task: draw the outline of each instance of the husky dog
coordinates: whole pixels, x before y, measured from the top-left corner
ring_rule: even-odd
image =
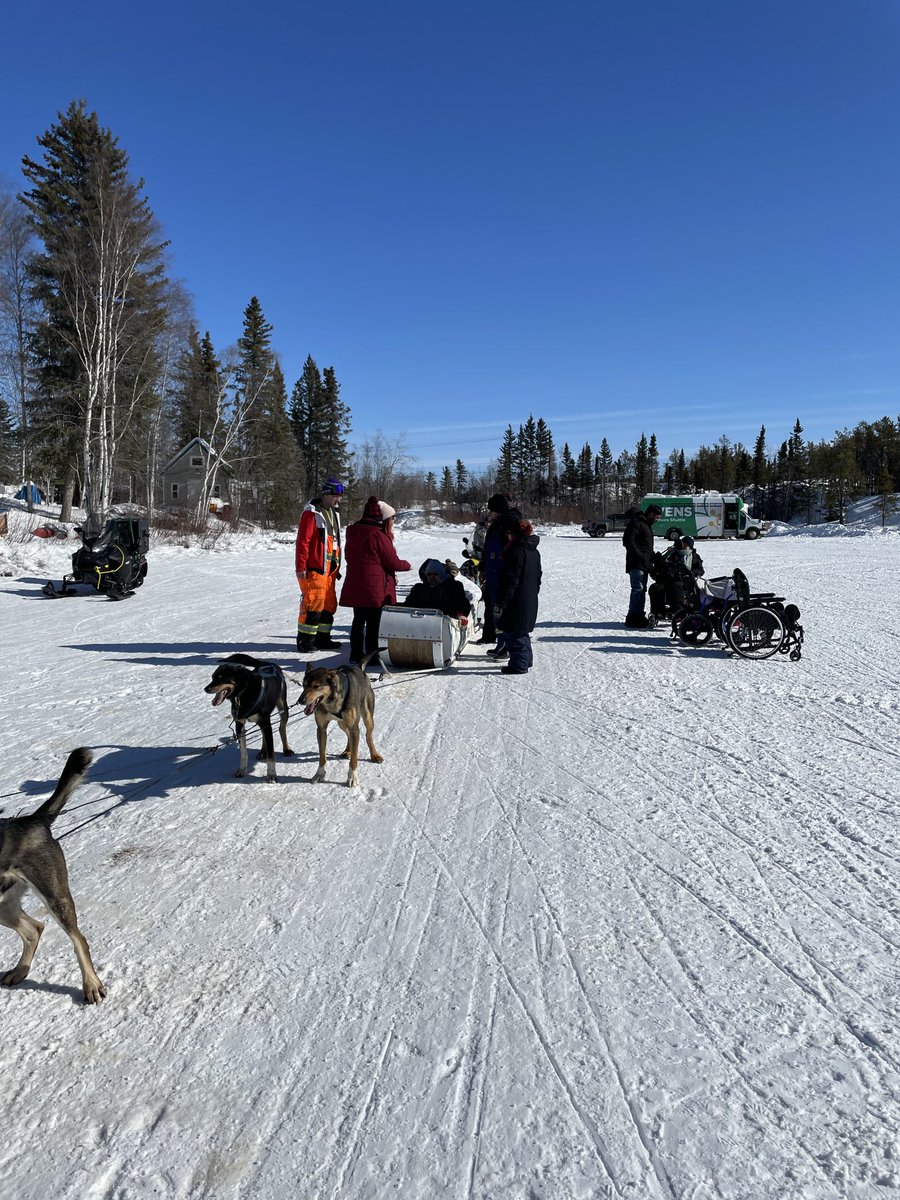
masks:
[[[263,745],[259,753],[259,759],[265,758],[267,765],[267,782],[277,782],[271,716],[277,710],[280,714],[280,735],[285,756],[291,756],[293,752],[288,744],[286,733],[288,717],[287,686],[282,669],[277,665],[239,653],[230,656],[217,667],[210,682],[203,691],[214,696],[213,705],[219,705],[227,699],[231,702],[231,710],[240,747],[240,762],[236,777],[242,777],[246,774],[248,760],[245,731],[247,721],[258,725],[262,733]]]
[[[23,949],[19,962],[12,970],[0,975],[0,984],[10,986],[21,982],[27,976],[45,925],[22,911],[21,900],[29,885],[38,893],[71,940],[81,969],[84,999],[88,1003],[98,1003],[106,996],[106,989],[97,975],[90,956],[88,944],[78,927],[74,903],[69,888],[64,853],[49,829],[74,790],[82,780],[93,757],[89,749],[79,748],[71,751],[53,795],[31,815],[0,821],[0,924],[16,931],[22,939]]]
[[[366,729],[366,739],[372,762],[381,763],[383,759],[373,743],[375,695],[363,668],[378,652],[374,651],[362,661],[361,667],[347,665],[335,668],[323,667],[306,667],[300,700],[305,706],[306,715],[314,714],[316,723],[319,758],[319,765],[312,782],[325,781],[327,731],[328,723],[335,720],[347,736],[347,745],[341,756],[351,760],[347,785],[353,787],[359,784],[357,765],[360,734],[359,722],[361,717]]]

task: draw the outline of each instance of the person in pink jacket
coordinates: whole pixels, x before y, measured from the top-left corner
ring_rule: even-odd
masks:
[[[398,557],[394,548],[393,535],[394,508],[370,495],[361,519],[346,529],[344,546],[345,560],[345,578],[340,597],[341,606],[353,608],[354,614],[350,634],[350,664],[359,664],[366,655],[377,649],[381,612],[385,605],[396,603],[396,572],[411,570],[410,563]]]

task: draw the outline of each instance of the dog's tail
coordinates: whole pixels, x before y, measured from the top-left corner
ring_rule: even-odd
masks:
[[[72,793],[82,780],[93,759],[93,753],[88,748],[77,748],[70,753],[55,790],[49,799],[35,812],[34,816],[52,823],[61,811]]]

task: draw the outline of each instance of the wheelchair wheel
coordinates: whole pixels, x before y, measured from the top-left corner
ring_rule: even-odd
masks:
[[[786,630],[778,613],[769,608],[760,606],[747,608],[736,612],[727,625],[727,642],[731,649],[741,657],[752,659],[765,659],[777,653],[781,648],[786,636]]]
[[[709,619],[705,616],[694,612],[685,617],[679,624],[677,630],[678,637],[683,644],[694,647],[706,645],[711,639],[714,633],[713,626]]]
[[[715,622],[717,635],[721,641],[727,645],[730,645],[728,635],[730,626],[735,617],[741,609],[737,603],[732,603],[725,606],[717,615]]]

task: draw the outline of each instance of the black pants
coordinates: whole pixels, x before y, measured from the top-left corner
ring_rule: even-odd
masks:
[[[350,662],[359,662],[368,654],[378,649],[378,640],[382,607],[353,607],[354,614],[350,632]]]

